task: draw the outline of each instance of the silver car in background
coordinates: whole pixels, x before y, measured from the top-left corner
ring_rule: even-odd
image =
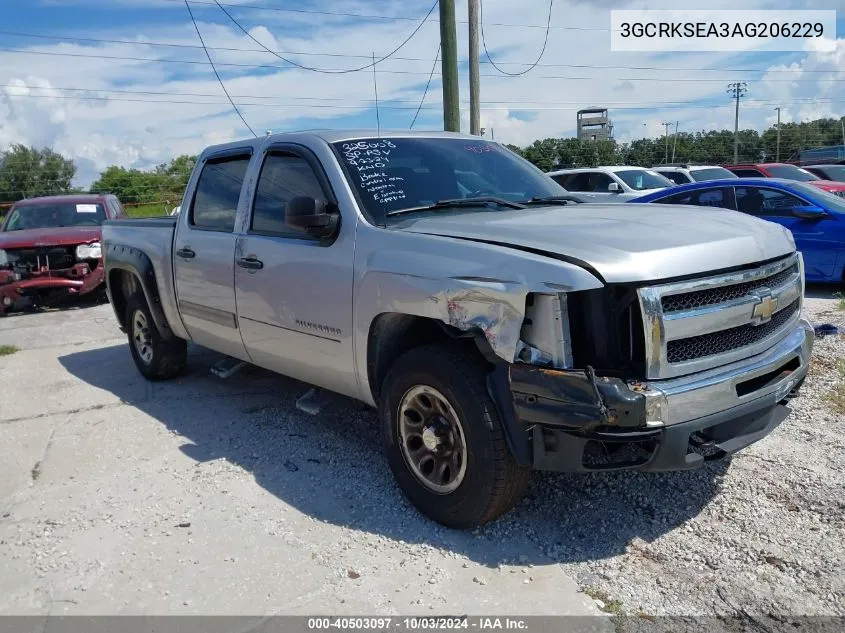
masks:
[[[568,191],[600,198],[607,202],[622,202],[675,185],[672,181],[653,170],[632,166],[603,166],[599,167],[566,169],[547,172],[549,176]]]

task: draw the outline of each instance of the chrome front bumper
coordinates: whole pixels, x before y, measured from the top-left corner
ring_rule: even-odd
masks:
[[[807,320],[801,318],[787,335],[774,346],[762,353],[718,368],[678,378],[650,381],[646,384],[628,383],[633,390],[645,395],[647,424],[649,428],[666,427],[724,412],[736,407],[744,406],[759,399],[770,399],[776,402],[782,401],[807,374],[814,340],[813,328]]]

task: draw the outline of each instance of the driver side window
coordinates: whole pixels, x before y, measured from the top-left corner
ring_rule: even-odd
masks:
[[[250,232],[297,239],[316,239],[288,226],[285,219],[286,204],[292,199],[299,196],[305,196],[324,200],[326,196],[310,164],[300,156],[288,154],[271,154],[266,157],[260,173],[253,205]]]
[[[802,200],[788,193],[777,190],[755,187],[736,187],[735,192],[737,208],[738,210],[749,214],[768,217],[790,216],[793,208],[805,204]]]

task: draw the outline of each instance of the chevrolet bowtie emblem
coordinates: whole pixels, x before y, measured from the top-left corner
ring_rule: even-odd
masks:
[[[764,294],[759,294],[755,295],[757,302],[754,306],[752,313],[752,325],[760,325],[770,321],[778,306],[778,298],[767,292]]]

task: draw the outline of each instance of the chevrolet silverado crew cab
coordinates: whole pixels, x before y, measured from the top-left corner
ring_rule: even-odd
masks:
[[[521,498],[531,471],[686,470],[726,456],[766,436],[788,416],[787,402],[806,377],[814,330],[801,316],[804,287],[803,260],[786,228],[732,211],[669,205],[579,204],[540,170],[494,141],[448,133],[310,131],[273,135],[207,148],[199,157],[177,216],[105,223],[103,241],[108,294],[138,370],[150,380],[169,379],[185,367],[187,341],[376,407],[387,459],[401,490],[420,511],[443,525],[464,528],[485,523],[511,508]]]

